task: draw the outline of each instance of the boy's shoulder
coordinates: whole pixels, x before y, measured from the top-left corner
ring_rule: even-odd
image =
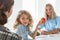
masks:
[[[19,36],[15,33],[10,32],[8,28],[1,26],[0,27],[0,39],[3,40],[22,40],[22,37]]]

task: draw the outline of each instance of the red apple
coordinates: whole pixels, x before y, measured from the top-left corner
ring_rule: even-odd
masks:
[[[40,18],[42,19],[38,22],[42,24],[43,23],[45,23],[46,19],[44,18]]]
[[[41,18],[41,19],[37,25],[38,26],[46,22],[46,19],[45,18]]]

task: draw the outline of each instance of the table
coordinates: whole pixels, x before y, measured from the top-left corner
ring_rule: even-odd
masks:
[[[36,36],[35,40],[60,40],[60,34],[52,34],[48,35],[44,35]]]

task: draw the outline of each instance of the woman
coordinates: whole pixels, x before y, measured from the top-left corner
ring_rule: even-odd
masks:
[[[46,4],[45,10],[46,18],[46,22],[41,24],[38,30],[38,34],[39,33],[43,35],[54,34],[59,33],[60,27],[60,17],[56,16],[56,14],[52,5],[50,4]],[[44,30],[40,31],[43,27],[44,28],[46,29],[43,31]]]
[[[15,0],[0,0],[0,40],[21,40],[21,36],[20,38],[17,34],[13,33],[11,33],[8,28],[4,27],[4,24],[8,23],[7,22],[8,17],[11,15],[13,7],[14,1]]]

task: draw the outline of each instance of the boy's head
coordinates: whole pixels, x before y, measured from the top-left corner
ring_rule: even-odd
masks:
[[[0,25],[4,25],[7,21],[7,18],[11,15],[14,2],[14,0],[0,0]]]

